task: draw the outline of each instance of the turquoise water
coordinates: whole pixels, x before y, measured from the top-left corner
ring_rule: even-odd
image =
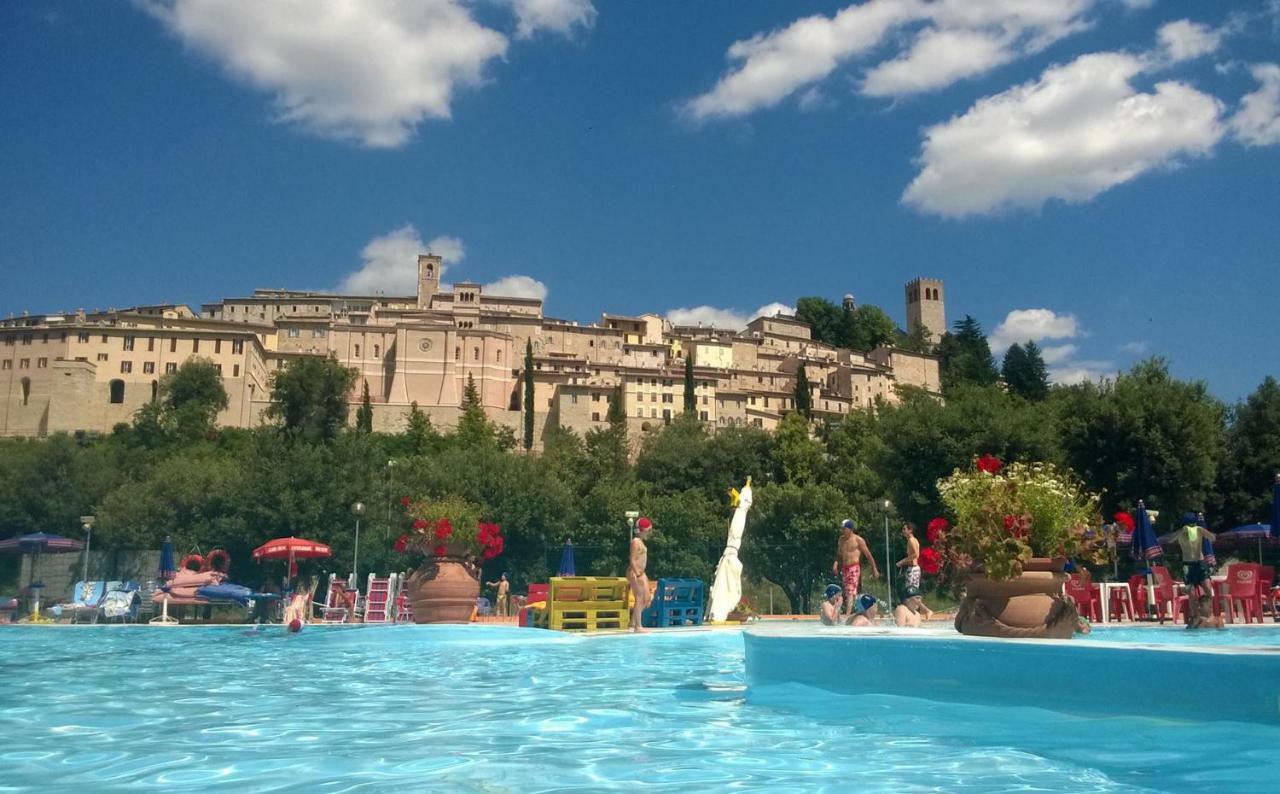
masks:
[[[1183,626],[1164,628],[1149,627],[1099,628],[1088,636],[1089,640],[1128,643],[1134,642],[1203,646],[1238,646],[1271,647],[1280,646],[1280,627],[1262,626],[1229,626],[1222,630],[1209,629],[1189,631]]]
[[[745,692],[741,635],[720,631],[585,638],[497,626],[444,627],[309,628],[294,637],[274,628],[258,634],[231,627],[159,629],[140,627],[0,629],[0,788],[95,791],[107,788],[221,790],[452,790],[485,792],[596,791],[644,786],[661,791],[769,790],[773,791],[928,790],[1002,791],[1021,787],[1054,792],[1266,788],[1280,773],[1280,727],[1129,718],[1087,719],[1033,709],[975,707],[879,696],[840,696],[791,684]],[[1175,670],[1153,671],[1153,697],[1179,684]]]

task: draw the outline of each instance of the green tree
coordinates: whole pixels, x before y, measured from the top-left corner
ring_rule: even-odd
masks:
[[[413,455],[425,455],[440,450],[442,439],[441,435],[433,426],[430,418],[421,411],[416,401],[411,403],[404,435],[408,446],[407,453]]]
[[[497,431],[489,420],[482,403],[473,376],[468,374],[462,402],[462,411],[452,437],[460,447],[467,448],[497,444]]]
[[[1221,496],[1219,512],[1230,526],[1261,521],[1267,517],[1272,496],[1271,488],[1276,474],[1280,473],[1280,385],[1274,377],[1269,376],[1241,403],[1235,406],[1231,413],[1231,422],[1226,438],[1226,452],[1219,478],[1218,492]]]
[[[307,356],[292,360],[284,369],[276,371],[271,377],[271,403],[267,411],[268,416],[279,420],[288,434],[312,441],[331,441],[346,424],[348,410],[347,398],[357,377],[354,370],[343,366],[332,356],[324,358]]]
[[[696,402],[695,383],[692,351],[688,351],[685,356],[684,379],[683,408],[684,413],[691,415],[696,415]]]
[[[801,364],[796,375],[794,399],[795,403],[795,409],[807,419],[812,415],[812,396],[810,384],[804,365]]]
[[[942,385],[945,392],[963,385],[988,386],[997,383],[998,375],[988,342],[978,322],[967,315],[954,325],[954,332],[944,335],[937,351],[942,359]]]
[[[840,346],[856,350],[870,351],[884,344],[892,344],[896,339],[898,330],[896,325],[882,309],[874,305],[866,304],[844,313],[844,330]]]
[[[367,433],[371,433],[373,428],[373,412],[367,379],[363,383],[363,391],[361,405],[357,411],[356,420],[356,429],[360,432]]]
[[[207,358],[191,358],[173,372],[165,374],[157,384],[157,399],[144,406],[135,415],[133,425],[134,437],[145,446],[153,448],[170,439],[185,441],[208,437],[215,433],[217,413],[227,408],[229,401],[217,365]]]
[[[629,474],[630,451],[622,388],[619,384],[610,395],[607,416],[609,424],[607,429],[593,428],[585,435],[584,442],[588,462],[593,478],[615,480],[623,478]]]
[[[635,474],[642,481],[649,484],[654,494],[670,494],[704,486],[707,481],[704,473],[707,462],[705,451],[709,437],[705,425],[695,417],[682,414],[660,430],[646,435],[635,466]]]
[[[813,339],[829,344],[843,346],[845,330],[844,310],[825,298],[813,296],[799,298],[796,303],[796,317],[810,326]]]
[[[833,559],[841,520],[855,516],[852,507],[837,489],[829,485],[767,484],[754,489],[755,503],[744,540],[743,557],[746,568],[780,587],[788,599],[793,613],[810,614],[814,592],[826,579]]]
[[[922,323],[916,322],[907,332],[899,332],[896,337],[896,344],[898,348],[907,352],[922,354],[932,354],[935,348],[928,330]]]
[[[533,447],[535,422],[535,391],[532,340],[528,338],[526,345],[523,378],[523,446],[525,450],[529,450]]]
[[[1212,488],[1223,453],[1225,408],[1209,394],[1204,383],[1179,381],[1170,375],[1166,361],[1157,358],[1141,362],[1112,382],[1054,389],[1054,400],[1062,447],[1068,464],[1093,488],[1102,490],[1108,511],[1144,499],[1171,520],[1182,511],[1203,508]]]
[[[805,485],[817,482],[824,468],[825,454],[822,444],[811,437],[809,421],[798,411],[792,411],[784,415],[776,431],[775,455],[782,481]]]
[[[1016,394],[1029,400],[1044,400],[1048,395],[1049,389],[1047,369],[1039,347],[1032,340],[1024,346],[1015,343],[1008,350],[1004,356],[1001,375],[1011,393]]]

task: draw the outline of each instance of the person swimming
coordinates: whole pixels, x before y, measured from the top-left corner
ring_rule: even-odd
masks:
[[[840,613],[843,591],[841,586],[836,584],[829,584],[825,591],[825,598],[820,607],[820,620],[823,625],[837,625],[842,622]]]
[[[872,627],[879,618],[880,603],[876,597],[868,593],[863,593],[856,599],[854,607],[855,613],[849,620],[849,625],[857,627]]]
[[[903,589],[903,601],[894,609],[894,618],[896,626],[920,627],[922,619],[927,620],[932,618],[933,612],[924,605],[919,588],[909,585]]]

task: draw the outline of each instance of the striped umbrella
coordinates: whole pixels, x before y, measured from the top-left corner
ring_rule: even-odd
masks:
[[[40,556],[44,553],[59,553],[79,551],[85,546],[81,541],[41,532],[6,539],[0,542],[0,552],[21,553],[29,553],[34,555],[30,573],[28,590],[37,590],[44,585],[35,581],[35,573],[39,563]],[[39,616],[39,599],[38,594],[33,597],[31,619],[35,621],[42,620]]]
[[[1156,603],[1153,576],[1149,561],[1160,556],[1162,552],[1143,501],[1139,500],[1131,548],[1132,557],[1143,565],[1147,584],[1147,598],[1148,616],[1155,611]],[[1163,613],[1159,612],[1158,616],[1162,624]]]

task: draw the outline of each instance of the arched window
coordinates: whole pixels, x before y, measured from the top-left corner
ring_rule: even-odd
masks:
[[[23,377],[20,382],[21,383],[22,403],[25,407],[29,401],[31,382],[29,377]]]
[[[120,404],[124,402],[125,382],[120,379],[112,379],[109,384],[109,402],[113,404]]]

